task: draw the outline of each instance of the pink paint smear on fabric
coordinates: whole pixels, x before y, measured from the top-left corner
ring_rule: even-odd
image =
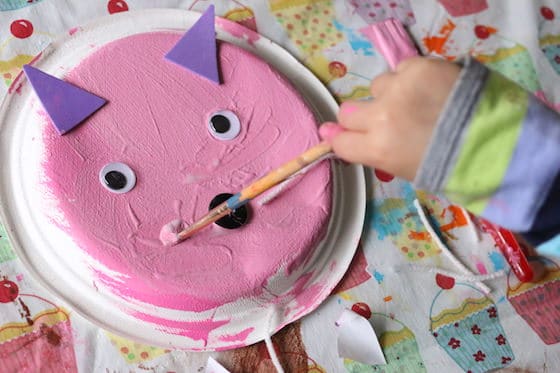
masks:
[[[254,327],[250,327],[236,334],[230,335],[223,335],[219,337],[220,342],[221,341],[228,342],[241,342],[245,341],[250,334],[254,331]]]
[[[228,32],[232,35],[238,38],[245,40],[252,45],[260,39],[260,35],[256,32],[248,28],[241,26],[235,22],[227,20],[221,18],[217,18],[216,21],[219,26],[224,30]]]
[[[206,347],[210,333],[216,329],[230,322],[230,320],[219,320],[217,321],[209,319],[198,321],[188,321],[171,320],[138,312],[133,315],[142,320],[165,327],[167,331],[173,334],[184,336],[193,340],[202,341]]]

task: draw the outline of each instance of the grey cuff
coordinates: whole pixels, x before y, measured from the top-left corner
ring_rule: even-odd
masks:
[[[433,134],[414,181],[414,187],[434,193],[442,191],[450,172],[455,164],[463,142],[463,138],[479,99],[481,91],[486,81],[488,74],[488,69],[469,56],[463,63],[463,68],[455,84],[437,121]]]

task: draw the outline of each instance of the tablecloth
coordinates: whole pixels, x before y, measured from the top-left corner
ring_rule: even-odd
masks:
[[[336,290],[317,311],[283,329],[272,339],[286,372],[481,372],[491,370],[539,372],[560,372],[560,263],[547,258],[531,258],[547,267],[547,274],[536,283],[520,284],[511,273],[491,234],[481,231],[465,211],[442,198],[417,191],[404,182],[382,172],[368,171],[368,194],[366,228],[349,272]],[[446,0],[250,0],[228,1],[188,0],[0,0],[0,98],[18,86],[12,83],[22,67],[58,36],[100,16],[150,7],[202,10],[215,3],[217,14],[252,28],[286,48],[321,79],[339,101],[368,97],[369,80],[388,69],[386,63],[364,31],[372,24],[393,16],[405,24],[422,53],[454,60],[468,53],[530,90],[554,108],[560,105],[560,83],[560,3],[552,1]],[[135,343],[96,327],[39,286],[16,257],[0,225],[0,372],[203,372],[210,354],[231,372],[272,372],[272,363],[263,343],[233,351],[209,354],[174,351]],[[371,366],[338,357],[335,321],[346,307],[366,317],[375,328],[388,364]],[[492,291],[486,294],[474,277],[462,274],[428,233],[413,203],[417,197],[427,209],[432,223],[456,257],[474,273],[494,278],[484,282]]]

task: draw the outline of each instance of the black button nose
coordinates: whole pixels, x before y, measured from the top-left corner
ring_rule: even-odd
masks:
[[[215,132],[218,133],[222,134],[228,132],[231,127],[231,125],[229,120],[226,116],[219,114],[215,114],[210,120],[210,121]]]
[[[111,171],[106,174],[105,174],[104,178],[106,183],[109,187],[110,188],[114,190],[118,190],[122,189],[126,186],[127,182],[127,178],[126,177],[122,172],[116,171]]]
[[[245,205],[241,207],[232,211],[231,213],[216,221],[215,224],[227,229],[235,229],[240,227],[246,224],[248,220],[248,207],[249,206]],[[209,210],[214,208],[228,199],[234,195],[227,193],[223,193],[215,196],[212,200],[209,205]]]

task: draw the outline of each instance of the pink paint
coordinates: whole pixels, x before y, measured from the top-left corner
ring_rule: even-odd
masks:
[[[216,22],[219,26],[219,27],[235,37],[245,40],[252,45],[260,39],[260,35],[254,31],[248,28],[244,27],[237,23],[221,18],[216,18]]]
[[[178,242],[179,238],[178,239],[178,234],[185,228],[182,220],[176,219],[171,222],[163,226],[160,232],[159,239],[165,246],[169,246],[174,244]]]
[[[251,17],[243,20],[236,20],[235,22],[241,25],[246,28],[256,32],[257,34],[258,32],[257,27],[256,20],[254,16]]]
[[[549,100],[548,99],[545,94],[544,91],[541,90],[539,91],[534,92],[534,95],[542,101],[548,106],[553,109],[557,111],[560,111],[560,103],[557,103],[555,104]]]
[[[145,321],[163,326],[167,332],[178,335],[184,336],[194,340],[199,340],[204,342],[204,346],[207,345],[209,336],[212,331],[230,322],[229,319],[216,321],[212,319],[207,319],[199,321],[187,321],[172,320],[158,317],[137,312],[133,316]]]
[[[37,192],[55,198],[68,231],[81,249],[113,271],[124,274],[117,278],[97,270],[100,282],[117,294],[161,307],[195,311],[205,310],[246,297],[259,296],[271,275],[304,263],[325,233],[331,206],[330,166],[326,162],[312,170],[288,192],[264,207],[251,206],[251,222],[238,230],[228,230],[212,226],[186,241],[171,247],[164,247],[159,241],[160,227],[176,218],[190,223],[207,212],[210,200],[219,193],[240,191],[242,187],[318,142],[316,122],[311,112],[288,82],[265,63],[237,47],[221,42],[219,49],[223,84],[218,86],[164,60],[163,56],[178,41],[179,34],[161,32],[133,36],[107,45],[94,53],[67,75],[66,80],[108,100],[108,104],[76,129],[61,138],[49,124],[44,126],[45,157],[42,161],[47,182]],[[110,194],[98,181],[99,170],[109,162],[124,162],[136,172],[136,187],[126,194]],[[208,132],[207,120],[212,113],[222,109],[232,110],[239,118],[242,130],[236,139],[220,142]]]
[[[345,102],[340,107],[340,113],[344,115],[349,115],[353,113],[358,110],[358,107],[355,105],[351,103]]]
[[[313,272],[310,272],[305,274],[301,276],[294,282],[293,287],[289,292],[288,295],[292,296],[304,293],[305,287],[311,280],[313,276]]]
[[[236,334],[230,335],[223,335],[219,337],[220,342],[221,341],[228,342],[241,342],[245,341],[250,334],[254,331],[254,327],[250,327]]]
[[[308,313],[312,310],[316,308],[325,297],[326,285],[319,283],[313,283],[315,272],[310,272],[303,274],[296,280],[294,282],[290,290],[281,294],[275,294],[276,296],[271,302],[278,305],[285,305],[289,301],[296,305],[293,307],[286,307],[284,315],[285,317],[290,311],[294,314],[293,318],[296,319],[301,317]],[[279,330],[286,324],[283,324],[275,330]]]
[[[476,267],[479,273],[483,275],[486,275],[488,273],[484,264],[481,262],[477,260],[476,263]]]
[[[334,137],[343,132],[344,132],[344,128],[335,123],[330,122],[326,122],[328,123],[325,123],[320,127],[319,132],[321,137],[324,141],[331,142]]]
[[[319,305],[323,298],[323,294],[325,290],[325,286],[322,284],[316,284],[307,288],[305,292],[301,292],[296,296],[295,301],[297,305],[295,314],[295,318],[299,318],[307,314],[314,309]]]

